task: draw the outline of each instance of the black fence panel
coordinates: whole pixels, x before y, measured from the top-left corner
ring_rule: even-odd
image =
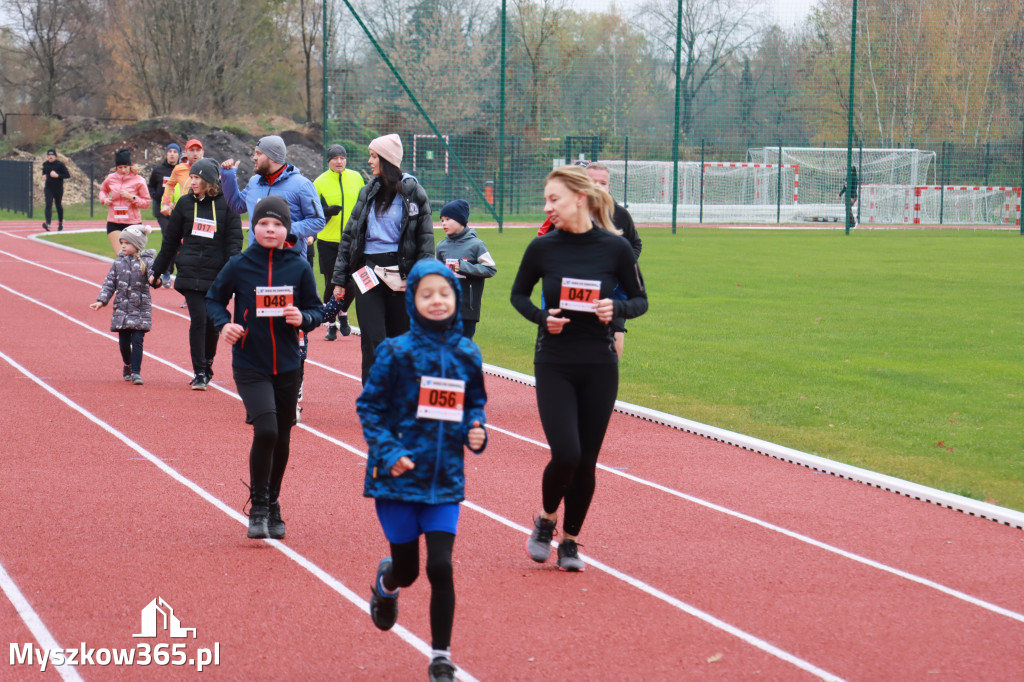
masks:
[[[29,161],[0,160],[0,209],[26,213],[28,218],[32,218],[33,202],[33,190],[32,181],[33,163]]]

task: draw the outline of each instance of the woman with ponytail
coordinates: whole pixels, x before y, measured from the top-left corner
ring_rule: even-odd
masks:
[[[524,317],[539,326],[534,356],[538,411],[552,455],[542,477],[542,512],[534,519],[534,529],[526,547],[533,561],[544,562],[549,557],[559,506],[564,502],[563,537],[558,546],[558,568],[568,571],[583,571],[586,565],[578,555],[577,540],[594,492],[596,462],[617,396],[618,382],[618,358],[610,325],[613,317],[635,318],[647,311],[647,297],[633,251],[611,222],[614,204],[610,195],[595,184],[581,167],[564,166],[549,173],[544,188],[545,210],[557,231],[534,239],[527,247],[512,287],[511,303]],[[536,307],[530,298],[539,280],[547,310]],[[620,285],[627,294],[626,300],[612,300],[612,292]]]

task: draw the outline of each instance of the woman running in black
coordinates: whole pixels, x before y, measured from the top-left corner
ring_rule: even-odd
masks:
[[[549,556],[560,503],[564,500],[563,538],[558,547],[558,567],[566,571],[583,571],[586,564],[578,557],[577,540],[594,492],[597,459],[618,391],[618,362],[610,323],[613,317],[634,318],[647,311],[647,298],[633,251],[611,223],[612,199],[605,191],[597,187],[581,167],[562,167],[548,175],[545,186],[545,211],[558,231],[533,240],[526,250],[512,288],[511,303],[525,317],[538,325],[535,359],[536,390],[539,414],[552,455],[542,479],[543,511],[536,519],[527,549],[533,561],[544,562]],[[554,307],[542,311],[531,302],[532,290],[539,279],[545,301]],[[619,284],[629,297],[625,300],[612,300],[612,293]]]

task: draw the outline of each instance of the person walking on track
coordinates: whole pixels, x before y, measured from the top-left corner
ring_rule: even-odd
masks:
[[[205,295],[220,271],[230,258],[243,250],[240,216],[230,210],[220,192],[218,166],[213,160],[200,159],[190,167],[190,190],[176,202],[163,233],[162,247],[156,259],[150,280],[153,286],[160,286],[171,262],[176,260],[179,271],[173,286],[185,299],[190,317],[189,344],[194,377],[190,383],[192,390],[205,390],[213,376],[213,365],[218,338],[217,330],[208,315]]]
[[[328,147],[328,169],[314,180],[327,220],[326,225],[316,238],[319,244],[318,257],[319,268],[325,283],[323,300],[325,305],[333,295],[332,277],[342,235],[351,215],[359,194],[365,183],[361,174],[347,167],[347,150],[340,143]],[[325,338],[329,341],[336,341],[339,330],[342,336],[349,336],[351,328],[346,314],[354,297],[355,288],[351,282],[338,313],[338,319],[330,324]]]
[[[64,181],[71,177],[67,166],[57,158],[56,149],[49,149],[46,154],[46,160],[42,165],[42,173],[44,177],[44,191],[45,203],[43,229],[49,232],[52,216],[52,208],[55,203],[58,219],[58,231],[63,231],[63,207],[62,203],[64,186]]]
[[[419,573],[419,535],[426,535],[426,572],[431,587],[430,618],[433,651],[428,671],[430,681],[454,680],[455,667],[451,662],[450,648],[455,606],[452,555],[461,501],[465,498],[464,445],[479,454],[486,446],[485,394],[480,349],[462,333],[460,310],[461,287],[453,272],[435,260],[421,260],[411,269],[404,298],[411,324],[408,333],[382,341],[364,388],[356,403],[368,449],[364,495],[375,499],[376,512],[390,546],[390,556],[380,562],[371,592],[370,615],[380,630],[390,630],[397,620],[399,589],[412,585]]]
[[[283,197],[271,196],[260,200],[251,214],[255,236],[253,244],[242,253],[231,258],[217,276],[206,295],[209,315],[222,338],[233,347],[233,373],[237,390],[246,410],[246,422],[253,425],[253,439],[249,455],[251,505],[247,537],[283,539],[286,531],[279,500],[283,477],[289,460],[291,431],[295,418],[301,375],[298,331],[308,332],[321,325],[323,310],[314,276],[304,257],[297,250],[284,247],[291,223],[290,208]],[[234,321],[226,306],[234,298]]]
[[[149,194],[153,200],[152,209],[153,216],[157,221],[161,231],[165,230],[168,222],[169,216],[162,213],[162,198],[165,188],[169,185],[172,174],[180,156],[181,149],[177,143],[172,142],[167,145],[164,158],[152,168],[148,182]],[[164,287],[169,287],[174,279],[171,275],[174,265],[173,257],[164,272],[160,273]]]
[[[426,192],[414,177],[401,171],[403,152],[401,139],[396,133],[373,139],[369,145],[369,163],[374,178],[361,190],[340,243],[332,280],[335,299],[343,300],[350,280],[356,284],[356,308],[360,327],[362,359],[362,380],[365,386],[377,346],[386,338],[397,336],[409,330],[409,319],[405,304],[406,279],[417,260],[434,258],[434,238],[430,204]]]
[[[582,168],[567,166],[551,171],[544,187],[545,210],[557,231],[533,240],[526,249],[512,287],[511,303],[522,315],[538,326],[534,360],[538,411],[552,455],[542,477],[542,512],[536,518],[526,549],[534,561],[545,562],[549,557],[559,506],[564,502],[563,537],[558,546],[558,567],[566,571],[583,571],[586,565],[578,554],[577,540],[593,497],[597,460],[618,392],[618,362],[610,323],[614,317],[635,318],[648,310],[646,294],[633,251],[611,223],[613,201],[606,191],[597,187]],[[530,297],[538,280],[549,309],[543,310],[533,304]],[[628,294],[626,300],[613,300],[611,296],[617,284]]]
[[[130,149],[119,149],[115,154],[115,169],[102,182],[99,193],[100,202],[109,207],[106,228],[108,239],[116,256],[121,253],[120,233],[127,226],[141,223],[141,209],[148,207],[151,201],[146,182],[137,172],[137,168],[132,165],[131,153]]]
[[[136,385],[142,385],[141,364],[143,353],[144,336],[152,327],[152,306],[147,274],[152,271],[155,250],[145,248],[151,228],[141,225],[130,225],[119,233],[120,254],[111,266],[95,302],[89,305],[94,310],[98,310],[114,298],[114,306],[111,322],[111,331],[118,332],[120,352],[123,364],[122,379]]]

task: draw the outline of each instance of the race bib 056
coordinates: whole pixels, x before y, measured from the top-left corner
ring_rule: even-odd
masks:
[[[465,386],[465,382],[460,380],[423,376],[421,380],[417,414],[418,418],[457,422],[461,422],[463,418]]]

